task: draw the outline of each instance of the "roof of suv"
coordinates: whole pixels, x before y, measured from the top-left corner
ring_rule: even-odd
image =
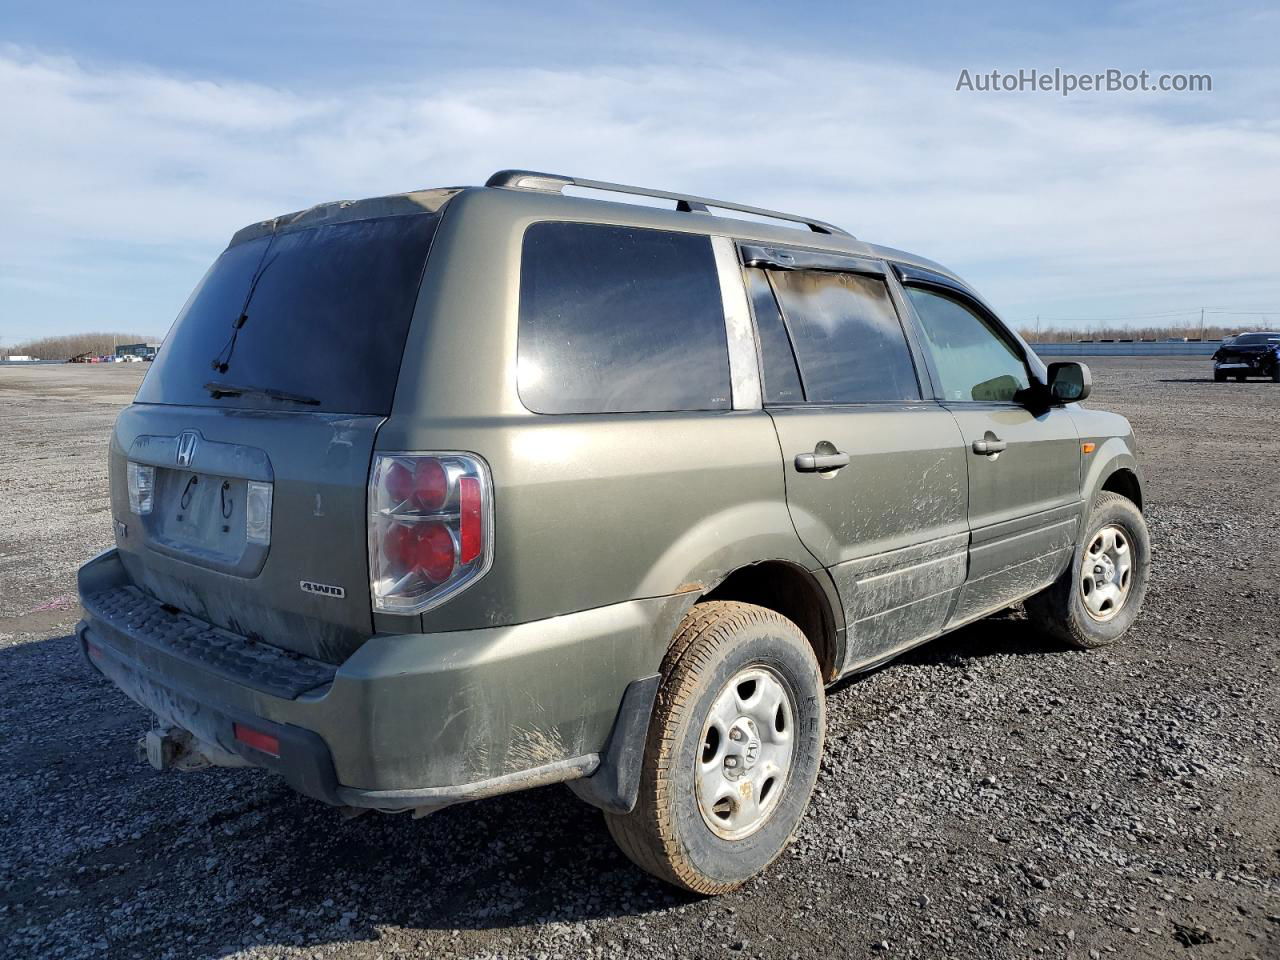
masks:
[[[513,217],[522,211],[546,213],[548,200],[572,219],[731,235],[736,238],[908,263],[963,282],[956,274],[934,261],[907,252],[862,241],[834,225],[815,219],[731,202],[621,184],[527,171],[506,170],[494,174],[483,187],[452,187],[420,190],[365,199],[328,202],[246,226],[232,235],[231,246],[274,232],[284,232],[330,223],[427,212],[438,212],[454,197],[464,193],[500,194],[509,199]],[[666,210],[651,205],[563,194],[565,187],[675,201],[676,209]],[[708,208],[773,219],[777,223],[718,216]]]

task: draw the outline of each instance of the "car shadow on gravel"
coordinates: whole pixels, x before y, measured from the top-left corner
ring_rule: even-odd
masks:
[[[252,946],[312,945],[381,939],[381,928],[394,927],[398,939],[439,941],[439,931],[488,931],[638,915],[692,901],[633,867],[614,846],[600,813],[557,786],[460,805],[422,819],[373,813],[346,820],[338,810],[296,794],[270,773],[244,769],[157,773],[133,758],[133,741],[148,726],[149,716],[88,668],[71,635],[0,647],[0,735],[25,731],[0,760],[0,780],[13,787],[0,796],[0,824],[22,825],[0,844],[0,860],[40,863],[1,888],[13,911],[0,918],[0,944],[36,946],[20,938],[34,934],[46,955],[65,945],[73,956],[100,934],[112,946],[154,957],[170,950],[219,956]],[[126,924],[110,919],[124,902],[130,904]],[[43,813],[37,826],[25,812],[38,807]],[[12,940],[19,917],[29,931]]]
[[[1273,384],[1269,379],[1261,378],[1255,376],[1245,381],[1238,381],[1230,378],[1220,384],[1211,377],[1173,378],[1156,380],[1157,383],[1170,383],[1174,384],[1185,383],[1208,384],[1212,383],[1224,386],[1230,385],[1241,386],[1257,386]]]
[[[921,646],[899,658],[899,663],[936,664],[963,666],[965,662],[995,656],[1034,656],[1066,652],[1071,649],[1061,641],[1037,629],[1018,607],[968,625]]]
[[[847,677],[830,688],[829,693],[834,694],[881,672],[910,665],[921,666],[938,666],[965,669],[975,661],[990,657],[1013,656],[1037,656],[1073,652],[1071,647],[1033,627],[1020,608],[1012,608],[925,643],[873,669]]]

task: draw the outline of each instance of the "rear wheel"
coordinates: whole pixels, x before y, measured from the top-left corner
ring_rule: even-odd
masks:
[[[1070,567],[1053,585],[1025,602],[1028,615],[1039,628],[1073,646],[1084,649],[1105,646],[1121,638],[1137,617],[1145,595],[1150,567],[1150,542],[1145,520],[1134,502],[1116,493],[1102,492],[1095,497],[1086,527],[1086,534],[1077,546]]]
[[[1214,381],[1220,383],[1226,381],[1227,377],[1225,372],[1214,370]]]
[[[806,637],[793,622],[766,608],[744,603],[716,601],[696,605],[683,620],[662,667],[662,680],[649,729],[636,808],[628,814],[605,814],[609,830],[623,852],[642,869],[674,885],[703,894],[728,893],[765,869],[786,847],[804,815],[819,770],[825,726],[825,705],[821,672]]]

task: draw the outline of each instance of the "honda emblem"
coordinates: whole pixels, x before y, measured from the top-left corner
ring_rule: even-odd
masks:
[[[199,437],[195,431],[185,431],[178,436],[177,445],[176,462],[178,466],[187,467],[191,465],[196,449]]]

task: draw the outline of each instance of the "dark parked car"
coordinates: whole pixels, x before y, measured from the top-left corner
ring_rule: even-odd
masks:
[[[1249,377],[1265,377],[1280,383],[1280,333],[1272,332],[1241,333],[1225,341],[1213,356],[1215,382],[1222,382],[1231,377],[1243,382]]]
[[[1140,612],[1150,559],[1135,441],[1124,417],[1080,406],[1091,386],[1082,363],[1044,363],[957,275],[928,259],[861,241],[823,221],[680,194],[511,170],[477,186],[318,206],[242,229],[199,283],[114,431],[109,452],[116,546],[80,569],[81,641],[89,663],[160,719],[143,742],[154,766],[252,765],[274,771],[303,793],[335,806],[414,812],[561,781],[603,812],[618,844],[643,869],[705,894],[733,890],[780,855],[808,806],[822,759],[827,686],[1025,599],[1032,626],[1085,649],[1118,641]],[[567,186],[666,199],[674,210],[565,195]]]

